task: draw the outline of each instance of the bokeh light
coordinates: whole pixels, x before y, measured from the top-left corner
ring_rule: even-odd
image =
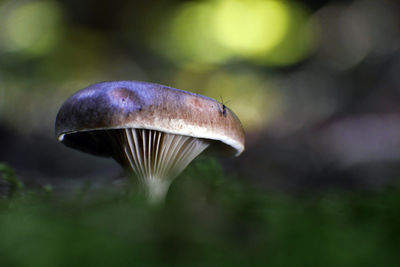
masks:
[[[281,97],[278,91],[274,88],[273,84],[269,83],[261,76],[253,72],[248,71],[233,71],[229,72],[221,71],[215,73],[209,78],[205,87],[204,94],[214,98],[222,102],[237,114],[240,118],[246,130],[251,131],[255,131],[264,128],[278,115],[282,108]]]
[[[272,48],[263,54],[259,54],[258,57],[253,57],[253,61],[258,64],[274,66],[289,66],[301,62],[312,54],[316,46],[316,26],[314,21],[310,19],[311,13],[304,5],[294,2],[283,2],[286,3],[287,16],[289,17],[288,24],[284,37]]]
[[[254,69],[242,67],[238,68],[202,69],[196,69],[191,66],[187,66],[176,73],[173,80],[169,83],[175,87],[206,95],[224,104],[234,112],[240,119],[246,131],[254,132],[263,129],[279,117],[284,108],[284,98],[281,91],[277,89],[275,78],[263,76],[261,72]]]
[[[215,8],[216,10],[214,15],[215,27],[214,26],[216,39],[227,48],[232,50],[235,54],[246,56],[255,56],[266,53],[279,44],[285,35],[288,27],[289,19],[289,12],[288,7],[285,2],[275,1],[271,1],[251,0],[247,1],[235,0],[223,0],[218,2]]]
[[[309,10],[299,3],[273,0],[251,0],[247,1],[235,0],[207,0],[203,1],[188,2],[179,6],[176,12],[171,15],[151,39],[151,46],[167,58],[179,65],[186,64],[222,64],[239,59],[262,65],[291,65],[299,62],[311,54],[314,47],[314,37],[315,33],[313,25],[309,19],[311,15]]]
[[[321,64],[338,71],[344,71],[353,68],[359,64],[371,54],[392,53],[398,48],[398,41],[400,37],[400,30],[398,26],[399,16],[396,7],[392,2],[388,1],[358,0],[349,5],[342,3],[337,3],[325,6],[313,15],[323,31],[320,31],[320,45],[317,54],[318,59]]]
[[[162,28],[152,40],[152,46],[159,52],[172,61],[180,64],[197,63],[201,64],[218,63],[224,62],[231,54],[227,51],[217,42],[212,34],[213,27],[212,22],[216,7],[209,2],[203,1],[198,2],[189,2],[180,6],[172,17],[160,28]]]
[[[20,51],[28,54],[37,55],[43,54],[49,51],[54,46],[60,35],[61,17],[61,11],[59,7],[56,3],[49,1],[39,1],[35,2],[21,2],[18,4],[10,4],[3,6],[2,15],[2,19],[1,19],[4,29],[0,37],[2,49],[9,52]]]

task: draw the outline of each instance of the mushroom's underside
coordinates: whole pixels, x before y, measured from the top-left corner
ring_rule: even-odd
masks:
[[[109,141],[108,150],[111,156],[128,170],[134,174],[145,187],[150,198],[155,201],[163,199],[173,179],[183,171],[188,164],[209,146],[210,142],[203,139],[180,135],[172,134],[154,130],[126,128],[127,129],[119,129],[88,132],[92,140],[96,140],[102,142]]]

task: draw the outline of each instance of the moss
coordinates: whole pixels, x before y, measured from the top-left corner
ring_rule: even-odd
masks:
[[[328,194],[293,196],[275,192],[261,192],[232,177],[226,177],[216,160],[199,159],[185,171],[171,188],[166,203],[158,206],[150,205],[132,189],[126,190],[104,189],[60,196],[47,188],[18,194],[0,201],[0,266],[155,266],[159,265],[224,266],[264,265],[276,266],[396,266],[400,240],[399,224],[400,220],[400,188],[389,188],[381,192],[332,192]]]

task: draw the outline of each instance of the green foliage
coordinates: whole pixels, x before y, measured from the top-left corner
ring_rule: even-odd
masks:
[[[9,188],[9,197],[13,197],[14,195],[18,193],[22,190],[24,186],[22,182],[15,174],[12,168],[11,168],[7,165],[4,163],[0,163],[0,177],[8,184]]]
[[[200,159],[187,169],[172,187],[164,205],[148,205],[145,198],[132,189],[119,189],[85,190],[87,183],[75,194],[62,195],[47,186],[42,190],[27,192],[12,199],[0,199],[0,266],[170,266],[364,266],[397,266],[400,240],[400,187],[374,193],[358,192],[333,192],[328,194],[293,196],[269,192],[262,192],[244,184],[233,177],[226,177],[216,160]]]

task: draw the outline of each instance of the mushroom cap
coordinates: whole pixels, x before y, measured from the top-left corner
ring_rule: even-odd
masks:
[[[66,100],[57,114],[55,129],[57,138],[66,145],[93,154],[103,156],[110,156],[107,150],[101,148],[101,142],[93,142],[86,133],[98,130],[106,130],[132,128],[154,130],[168,133],[218,141],[216,147],[237,156],[243,152],[244,148],[245,136],[243,128],[237,116],[226,106],[211,98],[197,94],[157,84],[137,81],[116,81],[97,83],[79,91]]]

